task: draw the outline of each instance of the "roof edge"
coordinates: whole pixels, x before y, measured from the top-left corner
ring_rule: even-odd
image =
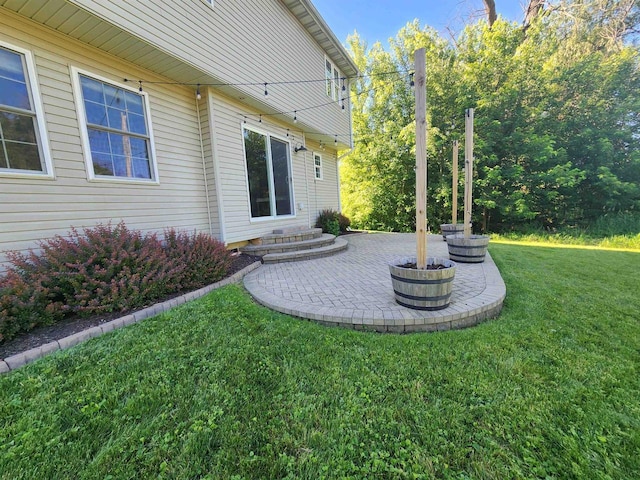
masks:
[[[358,68],[345,48],[335,35],[331,29],[310,0],[291,0],[283,2],[304,27],[301,16],[293,9],[297,5],[302,6],[320,29],[326,38],[341,54],[345,62],[352,71],[348,72],[344,67],[341,68],[346,76],[355,76],[359,74]],[[307,29],[312,36],[318,41],[317,35]]]

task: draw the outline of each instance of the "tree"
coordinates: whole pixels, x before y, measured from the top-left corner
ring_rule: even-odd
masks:
[[[428,136],[428,218],[432,229],[449,220],[451,189],[451,146],[454,139],[461,139],[464,109],[476,108],[476,175],[474,179],[475,225],[491,232],[535,224],[550,230],[565,225],[584,225],[607,213],[640,210],[640,152],[637,146],[640,135],[640,54],[637,47],[622,40],[632,28],[636,3],[620,0],[608,10],[609,14],[594,20],[586,14],[606,0],[587,0],[549,5],[544,14],[532,16],[526,29],[498,18],[491,27],[484,20],[468,26],[452,46],[431,29],[408,23],[391,42],[388,53],[379,43],[369,49],[356,37],[350,38],[351,51],[364,77],[355,82],[354,121],[355,148],[342,164],[344,207],[356,226],[386,230],[411,231],[414,227],[414,155],[413,96],[407,77],[414,49],[425,46],[427,52]],[[569,7],[577,16],[571,19],[566,16]]]

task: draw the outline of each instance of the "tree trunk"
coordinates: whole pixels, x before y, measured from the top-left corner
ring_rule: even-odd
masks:
[[[485,13],[486,11],[489,27],[491,28],[497,19],[497,14],[496,10],[495,1],[493,0],[483,0],[485,7]]]
[[[523,23],[523,31],[526,32],[529,27],[536,17],[539,15],[543,8],[546,0],[529,0],[525,14],[525,17]]]

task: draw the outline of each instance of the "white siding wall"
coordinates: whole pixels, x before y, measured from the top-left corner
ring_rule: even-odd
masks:
[[[70,0],[74,4],[115,24],[167,52],[228,83],[265,82],[318,79],[324,79],[325,53],[290,11],[278,0],[250,0],[216,1],[213,9],[201,0],[180,1],[152,0],[122,0],[118,1]],[[348,135],[350,131],[350,109],[343,110],[326,95],[325,83],[321,82],[269,86],[269,95],[265,98],[263,85],[239,87],[243,95],[260,99],[280,111],[290,111],[324,103],[332,103],[324,107],[298,113],[299,120],[329,135]]]
[[[336,152],[329,148],[325,147],[323,151],[318,144],[313,143],[309,143],[309,169],[308,174],[310,179],[309,186],[311,224],[314,224],[320,211],[327,209],[339,210],[339,203],[338,180]],[[314,154],[320,154],[322,161],[323,179],[315,179]]]
[[[56,179],[50,180],[0,177],[0,269],[6,260],[5,251],[33,247],[36,240],[67,232],[70,226],[83,227],[112,219],[116,222],[122,219],[132,228],[156,231],[168,226],[193,230],[209,231],[198,129],[193,90],[185,87],[144,85],[149,97],[160,184],[137,184],[88,181],[81,146],[79,126],[73,97],[70,66],[74,66],[120,83],[124,77],[140,77],[162,80],[131,65],[74,41],[4,10],[0,16],[0,39],[33,52],[44,109]]]
[[[213,99],[212,104],[214,110],[217,162],[219,162],[221,191],[224,203],[225,233],[225,242],[232,243],[252,239],[272,232],[274,228],[309,225],[308,187],[311,183],[309,164],[308,152],[295,153],[293,149],[303,142],[302,132],[290,129],[288,137],[291,141],[291,155],[293,179],[293,189],[296,214],[293,218],[251,220],[250,214],[247,175],[243,147],[243,115],[255,113],[244,105],[218,92],[212,92]],[[264,117],[262,124],[247,116],[246,125],[283,138],[287,139],[287,127],[272,117]],[[304,209],[298,208],[302,201]]]

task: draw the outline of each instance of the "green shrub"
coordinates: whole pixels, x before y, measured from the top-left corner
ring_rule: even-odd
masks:
[[[231,252],[228,251],[223,243],[205,233],[189,234],[185,232],[178,232],[174,229],[168,229],[164,231],[165,243],[165,249],[168,257],[175,268],[176,277],[175,282],[181,290],[195,289],[215,282],[223,278],[228,271],[232,261]]]
[[[316,228],[322,228],[323,233],[328,233],[337,236],[341,233],[340,232],[339,213],[332,209],[324,209],[319,213],[316,223]]]
[[[351,220],[346,216],[341,213],[338,214],[338,219],[339,227],[341,232],[346,232],[349,228],[351,225]]]

